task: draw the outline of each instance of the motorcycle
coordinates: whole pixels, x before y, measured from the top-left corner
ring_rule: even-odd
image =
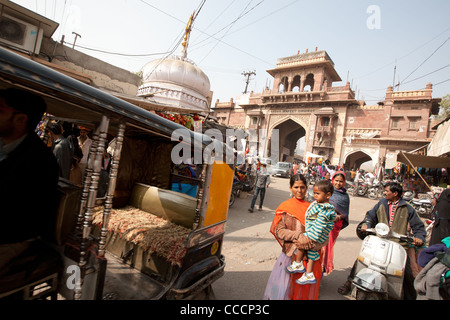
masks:
[[[229,207],[231,207],[234,203],[237,197],[239,197],[241,192],[243,191],[245,192],[249,192],[253,190],[253,188],[250,180],[248,176],[245,172],[241,172],[237,171],[235,173],[235,177],[233,181],[232,191],[231,191],[229,203]]]
[[[382,198],[384,195],[384,190],[386,183],[386,182],[379,181],[378,179],[375,179],[372,186],[369,188],[368,193],[368,197],[373,200],[374,200],[378,198]]]
[[[309,185],[314,185],[318,180],[319,182],[320,178],[318,174],[314,171],[311,171],[307,173],[306,178],[307,180]]]
[[[367,195],[368,193],[369,188],[369,184],[365,181],[363,180],[358,183],[358,186],[356,190],[356,195],[359,196],[363,197]]]
[[[355,300],[368,300],[399,299],[403,299],[403,282],[405,267],[407,259],[407,252],[400,243],[390,240],[395,239],[402,241],[412,242],[413,238],[406,235],[401,235],[391,231],[389,227],[383,223],[379,223],[373,228],[362,231],[359,225],[357,231],[359,238],[361,233],[366,233],[357,261],[355,277],[353,280]]]
[[[403,195],[403,199],[411,205],[413,205],[413,201],[415,196],[415,192],[413,191],[407,190],[409,191],[405,191]]]
[[[356,192],[356,188],[357,189],[355,185],[349,182],[346,182],[345,188],[346,188],[347,193],[351,196],[355,196]]]
[[[413,207],[415,208],[419,216],[425,218],[431,218],[431,214],[433,209],[433,206],[430,198],[424,198],[422,199],[413,199],[412,202]]]
[[[236,197],[239,197],[241,190],[242,192],[243,186],[243,182],[239,180],[234,180],[233,183],[232,190],[230,195],[229,206],[230,207],[234,204]]]

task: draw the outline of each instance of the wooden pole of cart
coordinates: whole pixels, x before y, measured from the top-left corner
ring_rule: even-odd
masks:
[[[402,153],[405,158],[408,162],[411,167],[413,167],[414,170],[419,176],[431,192],[433,192],[433,191],[426,181],[418,171],[417,169],[411,162],[408,158],[405,153]]]
[[[88,257],[88,253],[90,242],[90,236],[92,224],[92,218],[97,194],[104,149],[105,149],[106,140],[109,123],[109,119],[107,116],[103,115],[100,123],[95,132],[94,136],[95,138],[91,147],[90,153],[90,157],[87,170],[89,176],[90,174],[88,193],[85,197],[87,196],[85,206],[81,212],[84,213],[82,221],[78,221],[81,225],[81,234],[80,255],[78,264],[80,268],[80,276],[77,280],[77,284],[74,291],[74,300],[80,300],[82,297],[82,289]],[[85,179],[84,184],[87,184],[87,179]],[[86,185],[85,185],[83,190],[84,191],[86,189]]]

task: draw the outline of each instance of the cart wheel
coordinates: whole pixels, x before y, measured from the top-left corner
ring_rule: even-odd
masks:
[[[235,200],[235,195],[233,191],[230,196],[229,207],[230,207],[234,204]]]
[[[214,293],[213,289],[211,285],[210,285],[204,289],[205,299],[206,300],[216,300],[216,297]]]

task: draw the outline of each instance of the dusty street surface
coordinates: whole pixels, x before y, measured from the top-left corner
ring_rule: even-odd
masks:
[[[213,288],[216,299],[223,300],[229,299],[238,300],[262,300],[266,284],[275,262],[281,252],[281,248],[269,230],[275,210],[280,203],[289,198],[289,179],[285,178],[272,177],[272,182],[267,190],[262,212],[256,209],[253,213],[247,212],[250,206],[252,195],[248,195],[247,199],[238,199],[230,209],[222,252],[225,256],[226,265],[225,275],[213,284]],[[341,232],[336,242],[334,263],[335,269],[331,274],[323,277],[321,284],[319,300],[347,300],[352,298],[338,294],[336,289],[344,283],[357,256],[361,245],[361,240],[357,238],[355,230],[357,225],[363,218],[367,210],[371,209],[378,201],[360,197],[350,197],[350,225]],[[260,202],[258,198],[256,208]]]

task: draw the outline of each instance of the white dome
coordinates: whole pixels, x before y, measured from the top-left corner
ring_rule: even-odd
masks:
[[[193,90],[204,97],[208,97],[210,93],[210,83],[209,79],[203,71],[188,60],[183,60],[179,57],[170,57],[172,58],[154,60],[146,64],[143,68],[143,87],[150,85],[153,83],[166,83],[173,87],[173,85]]]

